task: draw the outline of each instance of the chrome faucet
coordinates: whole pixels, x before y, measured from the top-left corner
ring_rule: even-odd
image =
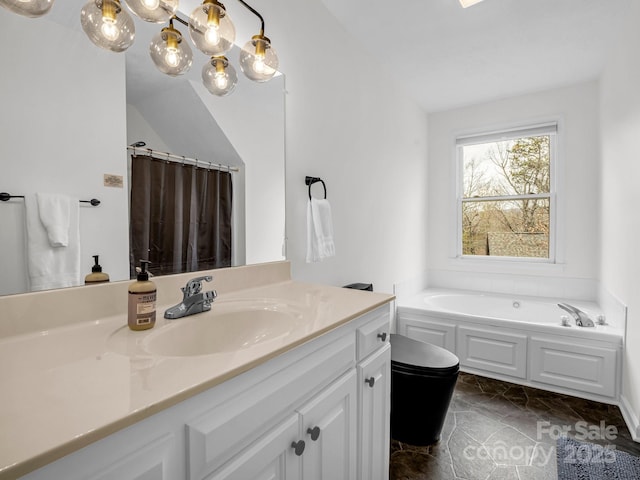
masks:
[[[211,304],[217,296],[216,290],[202,292],[202,281],[210,282],[213,276],[203,276],[189,280],[185,287],[181,288],[183,294],[183,298],[181,302],[165,311],[164,317],[168,319],[175,319],[210,310]]]
[[[558,307],[568,312],[575,321],[576,325],[582,327],[594,327],[595,325],[592,319],[583,311],[569,304],[565,303],[557,303]]]

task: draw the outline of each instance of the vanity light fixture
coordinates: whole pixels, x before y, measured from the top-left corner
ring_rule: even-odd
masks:
[[[276,73],[279,63],[277,54],[271,45],[271,40],[264,35],[264,19],[258,12],[242,0],[237,0],[242,4],[260,19],[261,25],[259,34],[253,36],[251,40],[245,44],[240,53],[240,66],[245,76],[251,80],[258,82],[265,82],[271,79]]]
[[[187,22],[176,15],[179,0],[125,0],[129,10],[144,21],[155,23],[163,23],[169,20],[169,25],[154,37],[150,45],[150,54],[156,66],[161,72],[173,76],[182,75],[192,66],[192,51],[182,35],[173,25],[173,19],[189,27],[189,36],[197,48],[211,57],[202,70],[203,83],[211,93],[220,96],[228,95],[236,87],[237,73],[225,55],[233,47],[235,40],[235,27],[224,5],[217,0],[202,0],[202,4],[195,9]],[[81,12],[81,24],[85,33],[94,44],[102,48],[116,52],[122,52],[132,45],[135,37],[135,25],[132,18],[122,7],[122,0],[88,0]],[[245,44],[240,53],[240,67],[246,77],[255,82],[265,82],[271,79],[277,71],[279,63],[277,54],[270,41],[264,34],[265,26],[263,16],[243,0],[236,0],[261,20],[260,32]],[[16,13],[31,17],[42,16],[50,10],[54,0],[0,0],[0,5]],[[459,0],[463,2],[477,2],[482,0]]]
[[[32,17],[33,18],[42,16],[49,12],[53,4],[54,0],[0,0],[0,5],[15,13],[28,17]]]
[[[187,42],[183,41],[182,35],[173,25],[173,19],[171,19],[168,27],[163,28],[152,40],[150,46],[150,55],[155,65],[161,72],[171,76],[176,76],[184,73],[189,70],[192,64],[192,52]]]
[[[203,67],[202,74],[203,83],[209,92],[218,96],[225,96],[231,93],[234,89],[237,83],[238,78],[235,68],[231,65],[226,57],[222,56],[212,57],[208,63]]]
[[[189,31],[192,41],[199,50],[208,55],[213,56],[225,55],[233,46],[236,34],[235,27],[223,4],[215,0],[204,0],[202,4],[195,9],[192,13],[189,20]]]
[[[179,2],[178,0],[127,0],[126,3],[129,10],[144,21],[155,23],[164,23],[173,17],[176,13],[178,8]]]
[[[467,8],[481,2],[482,0],[459,0],[463,8]]]
[[[135,36],[135,25],[131,16],[121,7],[120,0],[89,0],[82,9],[81,14],[81,24],[84,31],[90,40],[99,47],[116,52],[121,52],[132,46]]]

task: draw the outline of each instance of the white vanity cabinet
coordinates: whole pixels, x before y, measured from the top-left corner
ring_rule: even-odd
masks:
[[[345,449],[337,453],[345,458],[333,458],[335,466],[356,456],[355,427],[356,388],[354,367],[355,353],[355,341],[353,333],[339,337],[278,370],[264,373],[259,380],[247,388],[243,385],[232,385],[243,390],[234,394],[229,391],[226,399],[187,423],[189,480],[251,479],[254,471],[272,471],[272,478],[303,478],[302,472],[308,468],[306,464],[319,464],[312,436],[320,443],[320,437],[338,432],[338,441]],[[333,413],[343,425],[332,422],[325,412]],[[317,426],[320,436],[315,436]],[[335,331],[328,335],[335,338]],[[314,434],[306,433],[309,428]]]
[[[348,480],[355,477],[356,428],[355,418],[356,406],[356,392],[355,373],[353,370],[346,374],[269,431],[214,473],[206,478],[211,480],[284,479],[323,479]]]
[[[381,311],[378,316],[362,327],[357,330],[358,362],[357,370],[358,374],[359,425],[358,480],[382,480],[388,478],[389,464],[390,420],[391,355],[389,320]]]
[[[257,479],[354,480],[388,479],[390,383],[389,305],[385,304],[341,326],[298,346],[205,391],[176,404],[25,476],[23,480],[38,480],[60,478],[67,480],[248,480]]]
[[[353,479],[356,475],[357,435],[357,376],[354,370],[350,371],[298,411],[300,415],[301,436],[307,444],[303,455],[303,478],[311,480],[320,478],[324,479],[347,480]]]

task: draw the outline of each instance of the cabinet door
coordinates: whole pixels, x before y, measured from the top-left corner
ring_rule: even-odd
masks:
[[[306,448],[302,457],[303,467],[303,477],[307,480],[350,480],[355,478],[357,449],[357,376],[354,368],[351,371],[340,378],[298,410],[300,414],[301,436],[306,441]]]
[[[359,427],[359,457],[358,479],[363,480],[387,480],[389,471],[390,413],[390,345],[387,345],[358,365],[358,384],[360,406]]]
[[[299,437],[299,417],[297,412],[267,433],[229,462],[220,470],[207,477],[207,480],[296,480],[301,479],[302,455],[306,448],[302,448],[296,452],[292,444],[302,441]]]

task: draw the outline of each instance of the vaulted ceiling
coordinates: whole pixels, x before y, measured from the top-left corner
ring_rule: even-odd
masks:
[[[330,11],[372,57],[380,60],[380,68],[387,68],[399,83],[426,111],[437,111],[596,79],[602,70],[608,49],[628,8],[629,2],[638,0],[486,0],[466,9],[462,8],[458,0],[406,0],[399,2],[376,0],[322,0]]]

